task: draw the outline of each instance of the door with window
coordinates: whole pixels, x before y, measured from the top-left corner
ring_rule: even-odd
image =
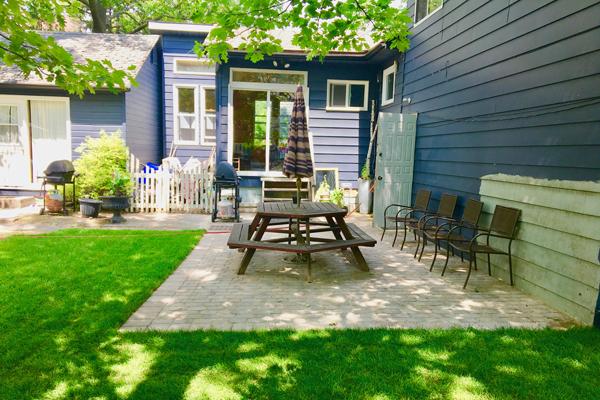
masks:
[[[305,89],[305,96],[308,97],[306,86],[306,73],[290,71],[244,70],[232,69],[231,77],[230,106],[231,117],[230,138],[230,160],[239,172],[243,175],[267,176],[280,175],[282,170],[283,161],[287,144],[289,123],[292,111],[295,91],[297,85],[303,85]]]
[[[30,154],[27,124],[27,104],[24,99],[11,96],[0,96],[0,186],[20,186],[30,182]]]

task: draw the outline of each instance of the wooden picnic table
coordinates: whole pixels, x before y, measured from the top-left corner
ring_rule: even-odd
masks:
[[[311,282],[311,253],[349,248],[352,252],[358,267],[364,271],[370,270],[358,246],[374,246],[376,241],[354,224],[347,224],[344,219],[348,211],[331,203],[303,202],[299,206],[290,202],[267,202],[258,204],[256,214],[251,224],[243,223],[234,224],[228,243],[228,247],[246,250],[237,274],[244,274],[248,265],[257,249],[279,251],[299,254],[308,254],[307,261],[308,266],[307,281]],[[266,239],[262,239],[266,232],[284,234],[282,236]],[[313,233],[331,232],[333,237],[312,236]],[[314,221],[317,217],[321,221]]]

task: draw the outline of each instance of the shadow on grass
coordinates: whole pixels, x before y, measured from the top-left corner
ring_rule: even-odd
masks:
[[[14,238],[0,242],[0,287],[0,398],[7,398],[192,399],[296,399],[495,398],[600,398],[597,376],[600,369],[600,331],[592,329],[557,331],[498,330],[494,331],[458,330],[347,330],[244,332],[155,332],[119,333],[118,328],[185,257],[198,241],[201,233],[191,232],[171,237],[146,237],[139,232],[124,233],[117,231],[104,237],[40,239]],[[74,231],[78,235],[98,235],[98,231]]]

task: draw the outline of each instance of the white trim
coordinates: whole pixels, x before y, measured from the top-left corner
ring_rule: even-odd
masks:
[[[395,92],[396,80],[397,64],[395,61],[391,66],[383,70],[382,78],[382,82],[381,105],[383,106],[388,105],[394,102]],[[392,95],[390,99],[385,99],[385,94],[387,91],[387,78],[390,74],[394,75],[392,90]]]
[[[173,73],[179,75],[186,75],[209,76],[214,76],[216,72],[214,67],[212,72],[203,72],[183,71],[179,71],[177,66],[177,62],[180,61],[195,62],[199,64],[209,65],[213,64],[209,60],[204,58],[202,59],[195,57],[188,57],[186,58],[182,57],[172,58],[173,64]]]
[[[149,31],[160,31],[181,32],[200,33],[204,33],[208,34],[212,29],[214,25],[183,23],[164,22],[158,21],[148,21],[148,27]]]
[[[204,146],[216,146],[217,133],[216,118],[217,111],[218,109],[216,99],[216,91],[215,86],[208,85],[200,86],[200,92],[199,90],[200,98],[200,144]],[[215,91],[215,110],[214,114],[215,118],[215,135],[213,141],[206,141],[206,128],[205,123],[206,111],[205,98],[207,89],[211,89]]]
[[[200,131],[199,110],[198,85],[186,84],[173,84],[173,142],[177,145],[200,145]],[[179,140],[179,118],[178,89],[180,88],[189,88],[194,89],[194,115],[196,118],[196,127],[193,141]],[[182,113],[186,115],[192,115],[189,113]]]
[[[442,8],[444,4],[444,0],[442,0],[442,2],[440,6],[434,10],[432,11],[420,20],[416,22],[417,12],[417,2],[422,1],[424,0],[415,0],[414,11],[415,9],[413,21],[415,21],[413,27],[415,27],[422,23],[422,22],[426,20],[432,15],[438,11]],[[428,1],[430,0],[426,0],[424,1]]]
[[[364,111],[368,110],[369,81],[363,80],[346,80],[328,79],[327,82],[326,110],[327,111]],[[346,85],[346,97],[345,106],[330,106],[331,92],[331,88],[332,84],[341,85]],[[359,107],[350,107],[350,85],[363,85],[364,89],[364,101],[363,106]]]
[[[233,165],[234,138],[233,107],[233,94],[234,90],[267,92],[267,128],[266,146],[270,143],[270,92],[295,92],[298,84],[284,84],[251,82],[235,82],[232,80],[233,76],[233,71],[241,71],[274,73],[300,74],[304,75],[304,79],[305,85],[303,85],[305,96],[307,123],[310,119],[309,102],[308,71],[267,69],[253,68],[230,68],[230,72],[228,90],[227,115],[227,161]],[[266,151],[265,158],[265,171],[238,171],[238,175],[252,177],[285,177],[281,171],[269,171],[269,151]],[[312,136],[309,129],[309,139],[312,151]]]

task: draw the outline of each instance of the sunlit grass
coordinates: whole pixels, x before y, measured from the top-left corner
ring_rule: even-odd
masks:
[[[592,329],[575,329],[564,331],[499,330],[495,331],[459,330],[342,330],[223,332],[141,332],[119,333],[118,328],[185,257],[201,237],[201,232],[185,232],[170,236],[150,236],[143,232],[103,231],[63,231],[44,238],[13,237],[0,242],[0,399],[88,399],[367,399],[378,400],[401,399],[600,399],[600,331]]]

